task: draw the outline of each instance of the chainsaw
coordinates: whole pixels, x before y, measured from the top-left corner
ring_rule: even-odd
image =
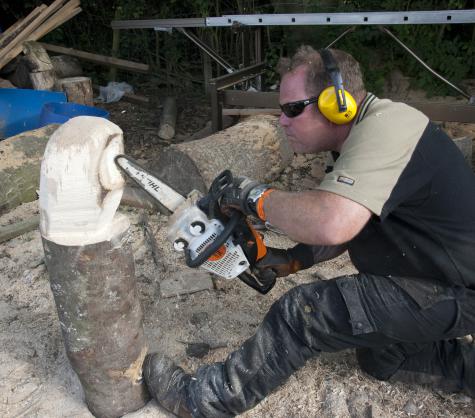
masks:
[[[203,195],[197,190],[191,191],[187,196],[183,196],[131,158],[125,155],[118,155],[114,158],[118,167],[154,199],[169,210],[172,214],[169,218],[167,230],[167,239],[176,251],[184,254],[186,265],[191,268],[202,268],[224,279],[238,278],[261,294],[265,294],[275,285],[276,275],[272,270],[259,271],[255,269],[256,263],[266,255],[267,251],[261,235],[253,227],[244,214],[234,210],[229,214],[223,213],[219,206],[219,199],[227,188],[233,186],[233,176],[229,170],[223,171],[212,183],[207,194]]]

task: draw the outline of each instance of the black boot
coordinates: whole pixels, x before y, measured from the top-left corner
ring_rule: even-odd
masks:
[[[190,418],[192,415],[187,405],[188,397],[188,389],[191,376],[187,374],[170,359],[157,353],[153,353],[146,356],[143,367],[143,377],[150,393],[155,400],[164,408],[181,418]]]

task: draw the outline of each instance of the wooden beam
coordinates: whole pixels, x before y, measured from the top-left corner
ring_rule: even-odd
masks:
[[[407,102],[407,104],[419,110],[428,116],[431,120],[448,122],[471,123],[475,123],[475,105],[460,103],[429,102],[428,102]]]
[[[116,58],[92,53],[50,44],[44,43],[40,43],[47,51],[74,56],[81,59],[103,65],[116,67],[125,70],[142,73],[149,73],[150,69],[149,65]]]
[[[475,123],[475,105],[463,103],[431,102],[424,101],[412,102],[404,102],[419,110],[427,115],[431,120],[438,121],[468,123]],[[256,108],[279,109],[279,92],[250,92],[234,90],[224,90],[219,93],[224,106],[243,106],[247,108]],[[240,114],[238,113],[225,113],[228,114]]]
[[[280,115],[281,112],[280,109],[262,108],[227,108],[222,111],[223,116],[227,115],[232,116],[252,116],[256,115],[261,114]]]

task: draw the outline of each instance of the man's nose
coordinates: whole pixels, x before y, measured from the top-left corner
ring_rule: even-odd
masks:
[[[281,112],[279,119],[279,122],[282,127],[288,127],[290,124],[290,118],[286,116],[284,112]]]

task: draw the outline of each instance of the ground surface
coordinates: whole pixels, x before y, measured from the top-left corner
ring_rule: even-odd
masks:
[[[144,328],[152,350],[160,350],[175,358],[185,368],[193,371],[199,364],[221,360],[252,334],[272,302],[295,285],[351,273],[354,269],[346,254],[336,259],[279,281],[277,286],[266,296],[261,296],[237,280],[230,281],[216,280],[214,289],[183,296],[163,298],[160,293],[160,283],[175,272],[184,269],[182,262],[169,248],[164,239],[166,216],[148,213],[150,227],[154,230],[159,246],[159,264],[154,263],[150,247],[145,241],[141,225],[142,211],[122,208],[132,222],[137,283],[145,317]],[[33,231],[0,245],[0,397],[0,417],[91,417],[85,405],[81,387],[65,356],[59,325],[44,263],[39,232]],[[323,355],[310,362],[283,386],[254,409],[242,416],[247,418],[330,417],[474,417],[474,403],[463,395],[446,395],[421,388],[375,381],[359,371],[352,351]],[[124,129],[127,152],[138,158],[148,159],[168,144],[156,137],[159,110],[149,110],[122,102],[108,106],[112,120]],[[314,188],[323,173],[323,156],[299,156],[277,181],[276,186],[293,190]],[[193,106],[180,104],[177,137],[182,141],[202,129],[209,118],[207,103],[197,101]],[[37,201],[21,206],[0,218],[0,226],[23,219],[37,212]],[[141,410],[128,415],[135,418],[168,417],[153,401]],[[202,358],[188,357],[186,350],[190,343],[208,343],[213,349]],[[284,237],[267,232],[266,239],[270,245],[286,247],[292,244]],[[474,129],[470,127],[451,126],[453,130]]]

